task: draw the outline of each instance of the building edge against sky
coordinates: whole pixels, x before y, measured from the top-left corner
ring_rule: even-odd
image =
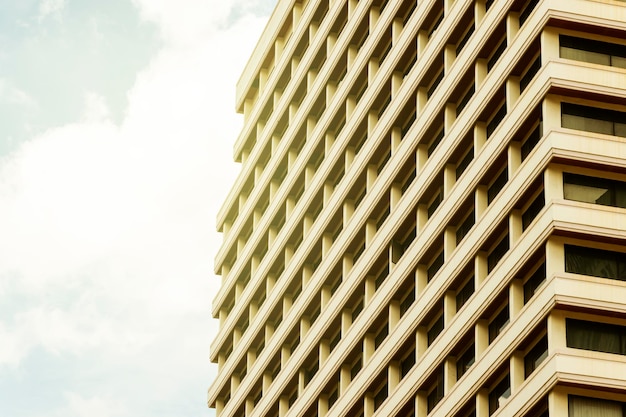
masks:
[[[224,239],[214,263],[223,283],[213,302],[213,315],[220,319],[220,329],[211,346],[211,360],[218,363],[218,374],[208,391],[208,406],[216,408],[218,416],[520,416],[539,417],[626,416],[626,1],[610,0],[280,0],[237,86],[237,106],[245,121],[233,152],[242,169],[216,220]]]

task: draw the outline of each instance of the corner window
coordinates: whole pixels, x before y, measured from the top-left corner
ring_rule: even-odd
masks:
[[[569,245],[565,245],[565,271],[571,273],[626,281],[626,254],[624,253]]]
[[[626,183],[624,182],[600,178],[592,177],[569,173],[563,173],[563,186],[564,198],[570,200],[595,204],[626,208]]]
[[[566,343],[568,347],[587,350],[624,355],[626,355],[626,326],[617,325],[572,319],[567,318],[566,321]]]

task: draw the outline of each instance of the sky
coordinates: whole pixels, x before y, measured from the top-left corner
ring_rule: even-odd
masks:
[[[88,417],[214,416],[205,403],[207,390],[217,370],[209,361],[209,347],[218,325],[211,317],[211,303],[220,281],[213,273],[213,259],[222,239],[215,229],[215,216],[240,167],[232,161],[232,147],[243,120],[235,111],[235,84],[275,4],[275,0],[0,0],[0,417]]]

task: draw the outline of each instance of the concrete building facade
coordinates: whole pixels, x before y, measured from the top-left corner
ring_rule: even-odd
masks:
[[[626,417],[626,1],[604,0],[280,0],[237,86],[237,108],[246,120],[233,150],[242,170],[216,219],[224,240],[214,263],[223,283],[213,302],[213,314],[220,319],[220,329],[211,347],[211,357],[220,370],[208,393],[208,403],[220,417],[259,416],[431,416]]]

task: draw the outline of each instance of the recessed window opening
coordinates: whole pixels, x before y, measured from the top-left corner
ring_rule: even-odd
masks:
[[[564,102],[561,105],[561,127],[596,133],[611,135],[615,136],[626,137],[626,112],[622,112],[608,109],[604,109]]]
[[[507,40],[505,35],[495,50],[488,60],[487,63],[487,67],[488,73],[493,68],[506,49],[507,47]]]
[[[474,149],[473,144],[470,148],[459,162],[457,165],[455,172],[456,177],[457,181],[465,171],[474,158]]]
[[[435,407],[444,397],[444,372],[443,367],[441,367],[435,371],[434,380],[428,388],[427,391],[427,412],[430,413]]]
[[[457,56],[459,55],[471,37],[475,30],[475,23],[472,21],[471,25],[466,31],[461,39],[457,45],[455,51]]]
[[[532,129],[530,135],[522,142],[521,149],[521,153],[522,161],[524,161],[539,142],[542,136],[542,123],[540,120]]]
[[[385,340],[389,333],[389,328],[388,323],[386,320],[385,323],[380,327],[375,335],[374,340],[374,344],[376,350],[382,343]]]
[[[526,3],[526,4],[521,10],[519,14],[519,24],[520,28],[521,28],[528,18],[536,6],[538,4],[539,0],[531,0]]]
[[[507,303],[497,314],[490,322],[488,326],[489,339],[489,343],[492,343],[508,324],[509,322],[509,309]]]
[[[541,55],[539,54],[533,61],[531,65],[525,71],[520,78],[520,93],[522,93],[530,83],[534,77],[538,72],[541,68]]]
[[[492,118],[488,121],[486,131],[487,138],[489,138],[500,124],[506,115],[507,111],[506,102],[502,102],[500,106],[497,111],[493,114]]]
[[[625,253],[586,247],[575,246],[566,244],[564,248],[565,250],[565,271],[569,273],[626,281],[626,255]]]
[[[427,92],[427,98],[430,98],[444,77],[444,70],[443,66],[442,66],[433,81],[429,86]]]
[[[496,246],[490,251],[487,258],[488,268],[488,273],[490,273],[509,250],[509,237],[508,233],[503,236]]]
[[[626,355],[626,326],[604,323],[602,323],[566,318],[566,339],[567,347],[615,354]]]
[[[416,363],[416,355],[415,346],[413,346],[411,351],[407,354],[401,359],[400,364],[401,378],[404,378]]]
[[[400,314],[401,316],[405,314],[414,302],[415,300],[415,287],[413,284],[410,289],[406,292],[405,296],[402,299],[400,303]]]
[[[463,353],[458,357],[456,365],[457,375],[457,380],[459,380],[470,368],[474,363],[475,361],[475,346],[473,342],[469,347],[467,347]]]
[[[543,189],[535,198],[529,206],[522,213],[522,230],[525,231],[545,205],[545,198]]]
[[[565,35],[559,35],[560,50],[559,50],[561,59],[562,58],[615,67],[626,68],[626,45],[617,44]]]
[[[443,330],[444,328],[444,321],[443,312],[441,312],[437,318],[432,322],[427,331],[427,343],[429,347]]]
[[[570,173],[563,173],[563,186],[564,198],[570,200],[595,204],[624,208],[626,208],[626,182],[587,176]]]
[[[456,240],[457,246],[467,234],[471,230],[475,223],[475,212],[473,207],[470,212],[467,216],[457,228],[456,233]]]
[[[532,348],[525,356],[524,358],[525,378],[528,378],[537,367],[547,358],[548,354],[548,344],[547,335],[544,335]]]
[[[492,415],[493,413],[504,405],[511,394],[510,376],[507,372],[507,374],[489,393],[489,415]]]
[[[626,403],[610,400],[587,397],[580,396],[568,395],[568,417],[588,417],[592,416],[613,417],[622,417],[626,416]]]
[[[428,218],[431,218],[434,213],[441,203],[443,199],[443,191],[442,187],[439,187],[436,191],[436,193],[433,198],[432,198],[428,204],[427,208],[427,212]]]
[[[431,279],[432,279],[443,265],[444,263],[444,253],[442,249],[435,257],[428,266],[427,271],[427,277],[429,283]]]
[[[427,155],[430,157],[431,155],[437,147],[443,138],[444,136],[444,130],[443,125],[441,128],[433,138],[428,145],[427,151]]]
[[[473,294],[475,290],[475,281],[473,273],[470,277],[457,292],[456,297],[456,309],[458,312],[461,308],[469,299]]]
[[[508,181],[508,170],[506,165],[498,174],[491,184],[490,184],[488,188],[487,193],[488,204],[490,204],[504,187]]]
[[[472,83],[472,84],[465,93],[461,99],[458,103],[456,109],[456,116],[458,117],[466,106],[475,93],[475,86],[473,82]]]
[[[388,395],[388,386],[386,380],[376,391],[374,394],[374,408],[375,410],[379,408],[383,403],[386,399]]]
[[[535,271],[527,280],[523,285],[524,295],[524,305],[528,302],[546,280],[546,270],[545,259],[542,263]]]

